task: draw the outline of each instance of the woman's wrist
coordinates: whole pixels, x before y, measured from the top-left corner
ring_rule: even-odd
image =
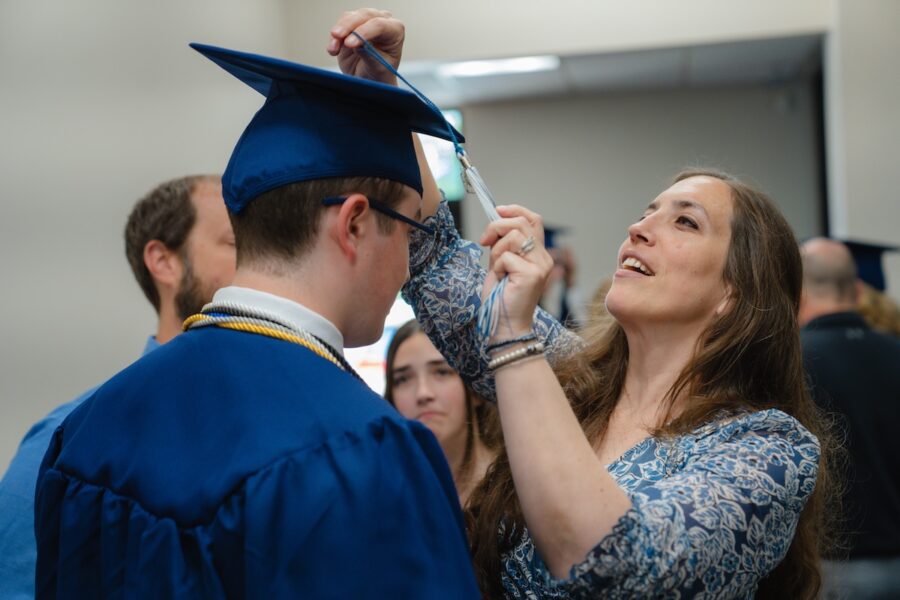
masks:
[[[539,341],[530,341],[526,342],[516,342],[510,346],[502,349],[494,353],[488,365],[489,370],[496,371],[503,367],[529,359],[543,355],[545,349],[543,343]]]
[[[530,342],[534,342],[537,338],[533,331],[530,329],[517,335],[510,334],[509,336],[493,336],[486,347],[487,353],[492,356],[513,350]]]

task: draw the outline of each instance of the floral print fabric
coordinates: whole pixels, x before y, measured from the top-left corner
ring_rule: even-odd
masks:
[[[780,411],[770,410],[746,414],[728,421],[708,424],[692,433],[669,440],[649,438],[630,449],[607,469],[634,504],[613,529],[564,580],[554,579],[538,556],[526,530],[515,549],[503,558],[503,584],[509,598],[593,598],[599,593],[608,598],[647,597],[686,598],[752,598],[760,580],[784,558],[793,537],[802,508],[815,486],[819,452],[817,439],[791,417]]]
[[[485,272],[480,263],[481,249],[477,244],[460,238],[446,202],[442,202],[436,215],[425,221],[435,230],[434,237],[418,229],[411,232],[410,255],[410,279],[402,289],[404,299],[411,305],[422,328],[444,355],[453,368],[466,380],[479,395],[488,400],[495,400],[494,379],[487,366],[489,360],[484,343],[475,330]],[[545,346],[545,354],[551,365],[582,346],[581,338],[567,329],[543,309],[538,308],[535,313],[533,330]]]

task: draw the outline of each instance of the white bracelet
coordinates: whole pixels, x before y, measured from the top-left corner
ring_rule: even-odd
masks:
[[[501,367],[520,360],[543,353],[545,348],[543,342],[534,342],[526,346],[495,357],[488,363],[489,370],[495,370]]]

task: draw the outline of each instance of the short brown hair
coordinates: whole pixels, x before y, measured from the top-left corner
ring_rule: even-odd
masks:
[[[321,216],[325,208],[321,202],[322,198],[361,193],[394,208],[402,199],[405,186],[401,183],[379,178],[358,177],[354,178],[333,178],[296,182],[266,192],[256,197],[239,213],[229,213],[235,236],[238,267],[248,262],[293,260],[305,253],[315,241]],[[376,212],[377,223],[384,234],[392,231],[395,223],[393,219]]]
[[[193,175],[167,181],[159,185],[136,203],[128,218],[124,233],[126,256],[136,279],[145,295],[158,313],[160,309],[160,299],[156,284],[144,261],[144,249],[149,241],[158,240],[171,250],[177,252],[181,250],[196,221],[196,210],[191,197],[198,183],[204,180],[218,181],[218,177],[210,175]]]

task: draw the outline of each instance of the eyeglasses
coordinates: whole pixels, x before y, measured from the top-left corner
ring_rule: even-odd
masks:
[[[392,209],[385,204],[370,197],[368,199],[370,207],[390,217],[401,221],[430,235],[435,234],[433,229]],[[321,200],[324,206],[334,206],[342,204],[347,200],[348,196],[339,196],[335,197],[327,197]]]

